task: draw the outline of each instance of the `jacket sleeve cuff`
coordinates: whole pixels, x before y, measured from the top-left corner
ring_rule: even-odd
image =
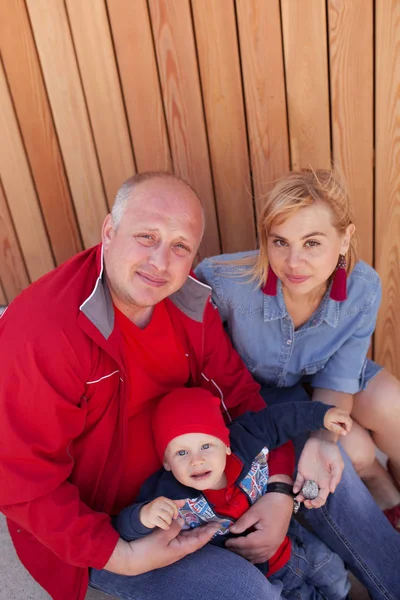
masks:
[[[332,405],[328,405],[318,401],[313,401],[314,409],[314,421],[316,429],[325,429],[324,424],[324,419],[326,414],[330,409],[335,407]]]
[[[118,516],[114,517],[112,521],[121,538],[127,541],[132,541],[147,535],[153,531],[153,528],[149,528],[143,525],[140,520],[140,511],[143,506],[149,502],[143,502],[131,505],[121,511]]]
[[[312,384],[313,388],[320,388],[329,389],[333,391],[351,394],[359,393],[360,389],[360,379],[350,378],[345,378],[330,376],[323,372],[315,375],[312,380]]]
[[[103,569],[109,560],[115,548],[120,537],[117,531],[109,524],[105,529],[104,535],[98,548],[94,555],[93,559],[88,566],[99,570]]]

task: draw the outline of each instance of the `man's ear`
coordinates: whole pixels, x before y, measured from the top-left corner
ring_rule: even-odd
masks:
[[[164,459],[163,464],[164,469],[167,471],[171,471],[171,468],[169,464],[166,459]]]
[[[114,226],[112,220],[111,214],[108,214],[105,219],[102,228],[102,242],[105,249],[108,247],[115,234],[115,231]]]
[[[226,453],[227,455],[231,455],[232,451],[231,453],[231,448],[229,447],[226,448]]]

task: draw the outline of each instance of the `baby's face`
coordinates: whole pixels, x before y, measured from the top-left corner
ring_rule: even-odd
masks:
[[[220,439],[211,435],[199,433],[189,433],[174,438],[167,446],[164,457],[164,468],[171,471],[177,480],[184,485],[200,490],[213,489],[222,489],[226,484],[226,479],[224,473],[226,462],[226,456],[232,452]]]

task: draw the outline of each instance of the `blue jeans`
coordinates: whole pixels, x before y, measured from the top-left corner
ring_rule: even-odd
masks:
[[[350,586],[343,561],[322,542],[292,519],[289,531],[292,549],[290,561],[281,569],[267,580],[263,574],[261,579],[251,564],[221,547],[217,548],[220,552],[208,552],[209,548],[217,547],[210,545],[167,568],[160,569],[140,576],[133,577],[121,576],[103,571],[90,570],[90,586],[118,597],[129,599],[153,599],[169,598],[180,599],[215,598],[232,600],[232,598],[255,598],[272,600],[283,598],[291,600],[344,600],[347,596]],[[266,570],[263,565],[257,567],[262,574]],[[188,581],[190,581],[190,596],[188,596]]]
[[[91,569],[90,576],[90,586],[117,597],[126,600],[242,600],[278,600],[282,598],[281,593],[282,584],[278,583],[274,584],[269,582],[263,574],[254,566],[242,558],[226,549],[208,544],[196,552],[167,567],[137,576],[124,576],[115,574],[102,570]]]
[[[343,559],[350,569],[366,587],[374,600],[400,600],[400,535],[391,525],[375,502],[367,489],[355,472],[350,460],[341,447],[342,456],[345,463],[345,467],[342,479],[334,494],[330,494],[326,505],[317,510],[303,509],[302,513],[318,537]]]
[[[348,457],[342,450],[345,467],[342,479],[334,494],[330,494],[326,505],[317,510],[303,510],[304,515],[318,537],[344,560],[350,569],[367,588],[372,600],[400,600],[400,536],[389,523],[355,472]],[[285,596],[280,582],[269,582],[257,568],[233,553],[218,547],[208,545],[202,549],[167,567],[133,577],[122,576],[103,571],[91,570],[90,585],[114,596],[128,600],[202,600],[207,597],[211,600],[277,600]],[[309,400],[301,385],[291,389],[267,390],[266,399],[269,405],[274,401]]]
[[[257,599],[276,600],[283,598],[290,600],[344,600],[347,596],[350,586],[345,568],[339,556],[332,552],[317,538],[293,521],[289,530],[292,544],[292,553],[290,561],[268,580],[253,566],[243,559],[224,549],[210,545],[168,567],[135,577],[120,576],[104,571],[91,570],[90,581],[91,587],[127,600],[161,600],[165,599],[184,600],[210,599],[227,600]]]
[[[330,494],[326,504],[318,510],[308,510],[302,507],[302,513],[318,537],[329,547],[340,556],[348,567],[366,587],[373,600],[400,600],[400,536],[385,517],[356,473],[350,460],[340,445],[345,467],[341,481],[334,494]],[[292,388],[263,388],[262,395],[269,405],[279,401],[310,400],[300,383]],[[305,438],[295,441],[296,452],[298,456]]]
[[[268,578],[271,583],[280,581],[283,585],[282,597],[291,600],[342,600],[347,598],[350,586],[347,572],[341,558],[311,533],[299,525],[296,521],[292,520],[289,530],[289,536],[291,540],[291,557],[288,563],[276,573]]]

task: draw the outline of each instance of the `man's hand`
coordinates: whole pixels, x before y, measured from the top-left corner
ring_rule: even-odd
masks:
[[[293,498],[279,493],[268,493],[260,499],[241,517],[237,521],[229,530],[233,533],[238,534],[243,533],[252,528],[252,532],[241,537],[228,539],[225,546],[255,564],[261,563],[271,558],[283,541],[287,533],[293,509]]]
[[[126,542],[120,539],[104,569],[116,573],[130,576],[137,575],[172,564],[185,556],[194,552],[207,544],[219,528],[219,523],[210,523],[181,533],[182,519],[178,519],[172,522],[168,530],[157,529],[153,532],[137,540],[130,542]]]
[[[178,509],[184,506],[186,500],[172,500],[162,496],[161,496],[143,506],[140,510],[139,517],[141,522],[145,527],[150,528],[158,527],[164,530],[168,530],[173,520],[178,518]]]
[[[310,437],[304,447],[298,465],[298,471],[296,480],[293,489],[294,493],[300,492],[305,480],[314,480],[317,484],[319,488],[319,496],[313,500],[305,500],[301,493],[295,498],[300,501],[304,501],[305,508],[318,508],[324,505],[329,494],[334,492],[341,479],[344,465],[339,449],[336,444],[316,437]]]

